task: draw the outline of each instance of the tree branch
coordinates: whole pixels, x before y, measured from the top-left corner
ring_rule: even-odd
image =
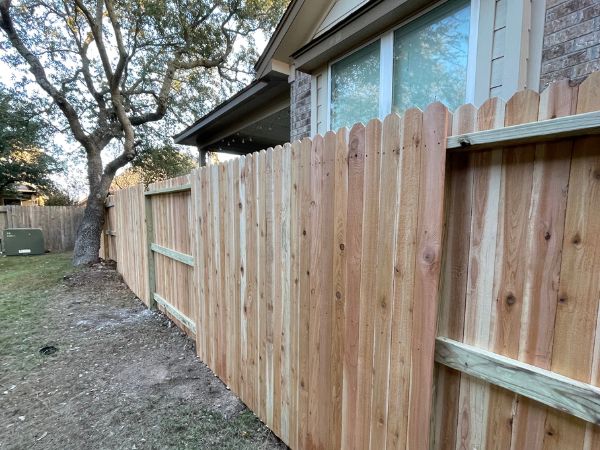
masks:
[[[0,0],[0,26],[13,46],[21,56],[28,64],[31,72],[40,86],[53,100],[65,116],[76,140],[80,142],[88,152],[93,151],[93,144],[85,132],[80,122],[76,111],[61,91],[51,84],[47,77],[45,70],[40,61],[25,45],[15,28],[10,12],[11,0]]]

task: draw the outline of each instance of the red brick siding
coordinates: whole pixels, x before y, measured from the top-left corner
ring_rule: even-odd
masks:
[[[600,0],[547,0],[542,57],[541,76],[540,84],[542,89],[551,82],[562,79],[569,79],[580,81],[593,71],[600,70]]]

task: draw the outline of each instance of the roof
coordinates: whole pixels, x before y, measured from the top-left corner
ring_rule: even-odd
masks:
[[[269,110],[279,105],[283,108],[289,105],[289,86],[287,80],[287,75],[271,71],[268,76],[254,81],[229,99],[220,104],[214,109],[181,132],[174,136],[175,144],[207,146],[206,145],[217,139],[217,134],[226,127],[236,126],[241,127],[254,117],[258,120],[261,115],[261,110]]]
[[[258,78],[268,72],[272,60],[277,60],[286,63],[290,63],[290,55],[301,46],[312,39],[315,31],[320,24],[322,20],[335,2],[334,0],[292,0],[266,46],[266,47],[256,63],[255,68]]]

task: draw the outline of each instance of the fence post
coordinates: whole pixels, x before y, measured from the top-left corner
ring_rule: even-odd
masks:
[[[145,221],[147,241],[148,280],[148,305],[150,309],[156,309],[157,305],[154,296],[156,286],[155,275],[155,264],[153,252],[151,246],[154,240],[153,210],[152,209],[152,196],[145,196]]]

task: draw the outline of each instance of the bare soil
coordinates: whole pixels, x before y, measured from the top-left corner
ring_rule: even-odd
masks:
[[[74,272],[68,265],[68,255],[45,255],[31,258],[0,258],[0,449],[161,449],[168,448],[237,449],[282,449],[286,448],[195,355],[194,343],[161,314],[148,310],[124,284],[112,265],[102,264]]]

